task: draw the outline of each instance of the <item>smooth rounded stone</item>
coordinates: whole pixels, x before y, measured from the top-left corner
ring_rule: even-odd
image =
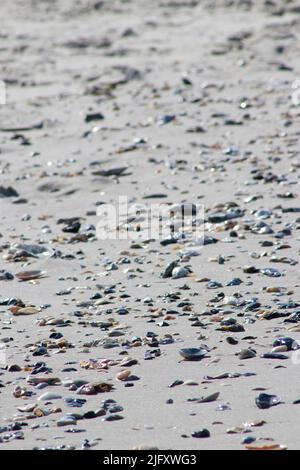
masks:
[[[170,236],[160,241],[160,243],[162,246],[166,246],[170,244],[174,244],[178,242],[179,238],[172,236]]]
[[[40,390],[50,387],[49,386],[46,382],[42,382],[40,383],[35,386],[35,389]]]
[[[101,420],[104,421],[115,421],[124,419],[124,417],[120,415],[116,414],[112,414],[107,416],[106,416]]]
[[[194,431],[191,435],[192,437],[197,438],[208,438],[210,437],[210,433],[209,430],[204,428],[204,429],[198,431]]]
[[[124,358],[124,360],[122,360],[122,361],[119,365],[119,366],[124,367],[130,367],[139,363],[138,362],[136,359],[128,358]]]
[[[97,416],[95,412],[91,410],[92,411],[88,411],[83,414],[83,418],[86,419],[93,419],[97,417]]]
[[[230,336],[226,338],[226,342],[231,345],[236,345],[240,342],[237,339],[232,336]]]
[[[107,338],[103,340],[102,345],[103,349],[111,349],[120,346],[117,340],[114,340]]]
[[[279,353],[288,351],[288,349],[286,345],[281,345],[283,346],[277,346],[273,348],[272,347],[271,353]]]
[[[77,394],[82,395],[96,395],[99,393],[105,393],[110,391],[113,389],[113,385],[110,384],[105,382],[96,382],[94,383],[89,383],[85,385],[84,385],[77,390]]]
[[[86,399],[75,398],[71,397],[65,397],[64,400],[68,406],[75,407],[81,407],[86,403]]]
[[[237,324],[237,320],[235,318],[229,317],[231,318],[226,318],[226,319],[221,321],[221,326],[226,326],[235,325]]]
[[[75,417],[70,416],[66,416],[57,421],[57,426],[60,427],[71,425],[76,425],[77,423],[77,419],[76,421]]]
[[[243,268],[243,272],[245,273],[252,274],[260,272],[260,269],[253,266],[246,266]]]
[[[271,395],[263,393],[262,393],[257,397],[255,398],[255,402],[258,408],[263,409],[267,409],[273,406],[275,406],[281,403],[281,402],[280,398],[275,395]]]
[[[22,366],[21,368],[20,366],[16,364],[11,364],[13,365],[8,366],[7,371],[10,372],[18,372],[22,370]]]
[[[129,382],[137,381],[140,380],[140,377],[137,376],[133,374],[131,375],[125,380],[124,381],[124,382],[128,381]]]
[[[62,396],[56,393],[52,392],[46,392],[45,394],[41,395],[38,399],[38,401],[50,401],[60,399],[62,399]]]
[[[33,411],[34,416],[39,417],[47,416],[51,414],[51,413],[55,411],[53,411],[48,409],[44,407],[36,407]],[[60,408],[56,408],[57,412],[61,412],[61,410]]]
[[[177,260],[169,263],[165,269],[161,274],[161,276],[163,279],[172,277],[172,273],[175,268],[176,268],[178,264],[178,260]]]
[[[78,387],[75,387],[77,386],[73,384],[68,387],[69,391],[77,391]]]
[[[230,209],[226,212],[216,212],[212,214],[208,215],[207,220],[208,222],[213,223],[221,223],[226,221],[229,220],[237,218],[242,217],[243,213],[244,212],[239,209]]]
[[[115,337],[124,336],[125,334],[125,333],[119,330],[113,330],[114,331],[110,331],[108,334],[109,337]]]
[[[239,278],[235,278],[231,279],[228,283],[227,281],[226,286],[237,286],[243,283],[243,281]]]
[[[261,219],[267,219],[271,217],[272,215],[272,211],[271,211],[267,209],[263,209],[256,211],[255,216]]]
[[[284,347],[289,351],[299,349],[300,346],[297,341],[290,337],[281,337],[276,339],[275,339],[273,343],[273,348],[278,347]]]
[[[222,331],[226,331],[234,333],[243,332],[245,331],[245,327],[244,329],[243,325],[236,323],[238,324],[224,325],[219,329]]]
[[[61,383],[61,382],[60,378],[56,377],[46,376],[41,376],[37,377],[31,375],[27,377],[26,382],[32,385],[36,385],[38,384],[45,383],[50,386],[53,385],[57,385]]]
[[[121,405],[115,404],[110,407],[108,411],[113,414],[114,413],[118,413],[124,411],[124,409]]]
[[[195,245],[202,245],[207,246],[205,245],[215,244],[219,242],[219,240],[212,236],[204,235],[196,240]]]
[[[220,392],[216,392],[204,397],[202,397],[199,399],[197,399],[197,403],[210,403],[215,401],[219,398]]]
[[[250,349],[245,349],[241,350],[238,354],[239,359],[244,360],[244,359],[248,359],[256,357],[256,352],[253,350],[249,348]]]
[[[221,283],[217,281],[209,281],[206,287],[209,289],[216,289],[221,288],[223,287],[222,283]]]
[[[184,348],[179,351],[179,352],[182,357],[186,360],[201,360],[208,352],[206,349],[202,348]]]
[[[63,338],[63,334],[59,332],[54,332],[50,334],[49,337],[51,339],[55,339],[57,340]]]
[[[85,380],[81,379],[77,379],[73,380],[71,379],[67,379],[62,382],[62,383],[64,387],[69,387],[73,386],[77,388],[76,389],[84,385],[87,385],[89,382]]]
[[[97,418],[98,417],[105,416],[106,414],[106,410],[104,408],[100,408],[100,409],[95,410],[95,414]]]
[[[150,297],[145,297],[142,301],[143,304],[149,304],[153,303],[153,299]]]
[[[184,381],[183,385],[191,386],[195,386],[199,385],[199,383],[193,380],[188,380]]]
[[[260,245],[263,247],[270,247],[274,245],[275,244],[271,241],[267,240],[260,242]]]
[[[36,349],[32,354],[34,356],[41,356],[48,355],[48,352],[46,347],[42,346],[41,346],[37,348]]]
[[[252,436],[248,436],[244,438],[241,442],[242,445],[250,444],[256,441],[256,437]]]
[[[269,277],[281,277],[282,275],[282,273],[278,270],[274,268],[265,268],[260,270],[261,273]]]
[[[167,386],[170,388],[175,388],[173,387],[178,386],[184,384],[184,381],[177,379],[176,380],[172,382],[172,383]]]
[[[175,267],[172,272],[172,278],[175,279],[183,278],[188,276],[189,274],[189,270],[187,268],[183,267]]]
[[[126,315],[130,312],[129,311],[128,309],[124,307],[121,307],[117,309],[116,312],[117,314],[122,315]]]
[[[265,353],[260,356],[261,358],[268,359],[273,359],[284,360],[289,359],[289,356],[282,354],[278,353],[274,353],[270,352],[271,353]]]
[[[68,413],[67,412],[66,417],[71,417],[72,419],[81,420],[83,419],[83,415],[79,413],[75,412],[71,412],[73,413]]]
[[[131,375],[131,371],[128,369],[123,371],[122,371],[117,374],[116,377],[118,380],[123,381],[127,380],[130,376]]]
[[[102,409],[106,410],[104,411],[108,410],[117,403],[114,399],[105,399],[107,400],[102,400],[101,403]]]
[[[170,326],[169,325],[169,323],[165,321],[161,321],[163,322],[159,322],[158,321],[157,326],[162,327]]]

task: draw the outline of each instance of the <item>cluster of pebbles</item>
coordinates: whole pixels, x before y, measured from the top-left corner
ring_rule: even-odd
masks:
[[[0,108],[0,449],[290,449],[298,447],[300,353],[299,243],[300,239],[299,167],[299,137],[300,109],[297,101],[300,75],[297,41],[300,21],[298,2],[117,1],[101,2],[64,0],[53,2],[6,2],[0,5],[2,49],[2,76],[8,91],[8,103]],[[162,218],[163,236],[145,236],[145,208],[159,204],[171,211],[172,219]],[[125,195],[131,208],[112,229],[106,208],[116,206]],[[181,219],[183,207],[190,207],[183,228]]]

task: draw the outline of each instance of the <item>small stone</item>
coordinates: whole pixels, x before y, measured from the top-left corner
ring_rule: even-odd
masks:
[[[281,403],[281,402],[280,398],[274,395],[264,394],[266,393],[261,393],[257,398],[256,396],[255,402],[258,408],[262,409],[266,409],[277,405]]]
[[[128,368],[127,370],[122,371],[117,374],[116,378],[121,381],[124,381],[128,379],[131,374],[131,372]]]
[[[239,359],[245,360],[243,359],[248,359],[256,357],[256,352],[254,350],[250,349],[244,349],[240,351],[238,355]]]
[[[210,437],[210,433],[209,430],[205,429],[203,429],[199,431],[194,431],[191,435],[192,437],[197,438],[208,438]]]
[[[60,399],[62,399],[62,396],[58,394],[52,392],[48,392],[43,394],[38,398],[38,401],[50,401]]]
[[[77,423],[77,419],[76,421],[75,417],[69,416],[65,416],[67,417],[61,418],[61,419],[57,421],[57,426],[60,427],[71,425],[76,425]]]

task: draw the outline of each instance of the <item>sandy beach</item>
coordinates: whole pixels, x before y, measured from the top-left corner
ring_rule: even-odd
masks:
[[[0,449],[122,449],[203,449],[299,449],[300,311],[299,278],[300,204],[299,193],[300,57],[300,9],[298,1],[100,0],[5,1],[0,2],[0,208]],[[136,207],[155,208],[160,204],[175,211],[175,219],[163,221],[163,235],[144,235],[145,214]],[[126,198],[131,213],[117,223],[115,232],[107,225],[107,208],[119,208],[120,198]],[[180,210],[189,205],[199,210],[188,217],[182,230]]]

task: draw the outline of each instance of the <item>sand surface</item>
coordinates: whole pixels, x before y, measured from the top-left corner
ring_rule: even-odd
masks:
[[[275,339],[288,337],[300,343],[299,253],[300,204],[299,193],[300,56],[299,51],[300,21],[299,2],[156,0],[113,0],[0,1],[0,78],[6,85],[6,105],[0,105],[0,332],[2,367],[0,371],[0,449],[58,448],[131,449],[142,446],[161,449],[246,449],[245,438],[253,437],[251,446],[285,446],[289,449],[299,449],[299,405],[292,403],[300,399],[300,356],[296,350],[273,349]],[[202,246],[193,234],[165,246],[161,239],[113,240],[97,236],[103,204],[117,205],[119,195],[136,204],[181,203],[202,204],[205,216],[202,232],[218,242]],[[77,380],[113,385],[112,391],[90,395],[72,383]],[[200,361],[181,360],[180,349],[201,347],[208,351]],[[188,267],[186,278],[161,277],[170,262],[177,260],[179,267]],[[261,393],[278,396],[281,404],[260,410],[254,400]],[[20,282],[17,273],[41,270],[43,277]],[[31,378],[46,380],[56,377],[56,385],[35,386]],[[217,400],[207,403],[189,401],[219,392]],[[86,399],[82,407],[72,408],[64,398]],[[57,426],[71,413],[80,415],[72,425]],[[32,254],[24,245],[39,245],[46,253]],[[254,349],[253,358],[241,359],[240,350]],[[192,434],[208,428],[210,438],[195,438]],[[130,369],[128,381],[117,380],[118,372]],[[116,410],[100,403],[108,399],[116,400]],[[276,269],[277,278],[263,274],[265,268]],[[102,409],[98,416],[88,419],[85,412]],[[287,359],[260,357],[270,351]],[[69,218],[78,218],[80,226],[70,227],[74,221]],[[55,394],[44,400],[38,400],[45,393]],[[237,277],[242,283],[225,285]],[[140,222],[131,220],[131,228],[136,229]],[[118,177],[114,174],[119,167],[124,169]],[[227,341],[228,336],[236,339],[232,345]],[[170,387],[178,379],[182,384]],[[121,419],[105,420],[113,415]],[[211,217],[216,213],[224,220]]]

